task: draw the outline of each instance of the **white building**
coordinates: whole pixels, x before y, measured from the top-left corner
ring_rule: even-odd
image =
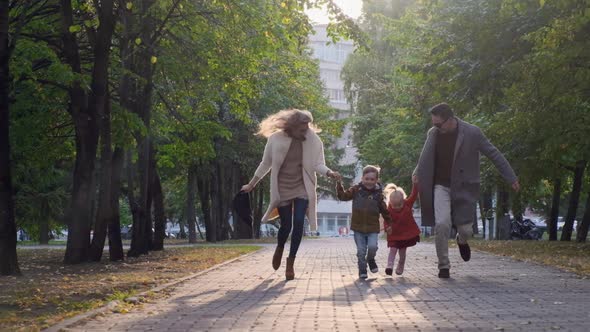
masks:
[[[313,56],[319,60],[320,74],[321,78],[324,83],[327,95],[331,106],[340,111],[336,117],[340,119],[350,116],[351,112],[351,106],[344,96],[344,85],[340,77],[341,71],[347,58],[354,50],[354,44],[348,40],[342,40],[336,43],[332,43],[326,32],[327,25],[314,25],[315,34],[310,36],[310,45],[313,51]],[[351,202],[341,202],[335,199],[329,199],[321,198],[318,202],[318,230],[321,236],[331,236],[341,234],[344,230],[347,235],[350,228],[350,221],[352,209]],[[335,148],[344,148],[344,155],[339,164],[346,165],[355,164],[357,160],[357,150],[352,144],[352,134],[350,126],[346,126],[342,136],[335,143]],[[345,187],[350,184],[344,183]]]

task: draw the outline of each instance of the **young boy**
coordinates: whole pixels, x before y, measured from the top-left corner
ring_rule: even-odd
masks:
[[[378,181],[380,169],[375,166],[369,165],[364,167],[361,182],[345,191],[340,181],[337,182],[337,195],[340,200],[344,201],[353,200],[351,228],[354,232],[354,237],[357,248],[357,252],[359,275],[361,279],[367,279],[367,262],[371,273],[378,273],[378,267],[375,261],[375,257],[378,247],[377,242],[380,229],[379,215],[382,215],[388,225],[391,221],[384,199],[382,188]]]

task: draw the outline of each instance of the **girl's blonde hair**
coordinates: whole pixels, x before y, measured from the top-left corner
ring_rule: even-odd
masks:
[[[292,130],[297,126],[303,124],[308,124],[310,129],[317,133],[322,131],[313,124],[313,117],[310,111],[295,109],[285,109],[287,110],[282,110],[265,118],[259,125],[259,129],[256,135],[267,137],[280,130],[282,130],[290,136]]]
[[[400,194],[404,200],[408,197],[403,189],[404,188],[399,187],[393,183],[390,183],[385,186],[384,191],[384,195],[388,203],[390,199],[390,195],[395,194]]]

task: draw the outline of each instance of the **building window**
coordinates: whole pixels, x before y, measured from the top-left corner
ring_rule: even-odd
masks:
[[[318,217],[318,223],[319,221],[318,227],[319,231],[323,233],[327,232],[327,217],[324,213],[323,215],[322,213],[321,218],[319,214]]]
[[[344,63],[349,54],[352,53],[352,47],[351,45],[337,44],[337,52],[338,62],[340,63]]]
[[[332,82],[340,82],[340,71],[336,70],[322,69],[320,72],[321,79],[325,82],[327,83]]]
[[[326,89],[327,95],[330,101],[335,102],[346,102],[344,91],[339,89]]]
[[[334,216],[329,216],[327,219],[327,223],[328,229],[327,227],[327,232],[336,232],[336,217]]]
[[[343,227],[341,226],[348,227],[348,217],[344,215],[339,215],[337,220],[338,224],[338,227]]]
[[[311,45],[314,51],[314,57],[324,61],[336,62],[341,64],[345,62],[348,55],[352,53],[353,49],[353,45],[343,44],[330,44],[326,45],[326,42],[315,42]]]

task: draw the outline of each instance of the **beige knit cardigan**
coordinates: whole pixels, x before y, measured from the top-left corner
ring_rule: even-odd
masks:
[[[317,181],[316,173],[326,176],[330,170],[325,164],[324,150],[322,141],[316,133],[312,130],[308,130],[305,137],[306,138],[302,143],[302,163],[304,184],[309,200],[309,206],[307,212],[307,216],[310,226],[311,231],[317,231],[317,195],[316,191]],[[271,195],[269,205],[266,212],[262,218],[262,222],[268,221],[273,213],[281,201],[278,188],[278,173],[289,149],[292,139],[284,131],[279,131],[272,134],[268,139],[265,148],[262,160],[255,173],[255,176],[261,179],[270,171],[271,175]]]

